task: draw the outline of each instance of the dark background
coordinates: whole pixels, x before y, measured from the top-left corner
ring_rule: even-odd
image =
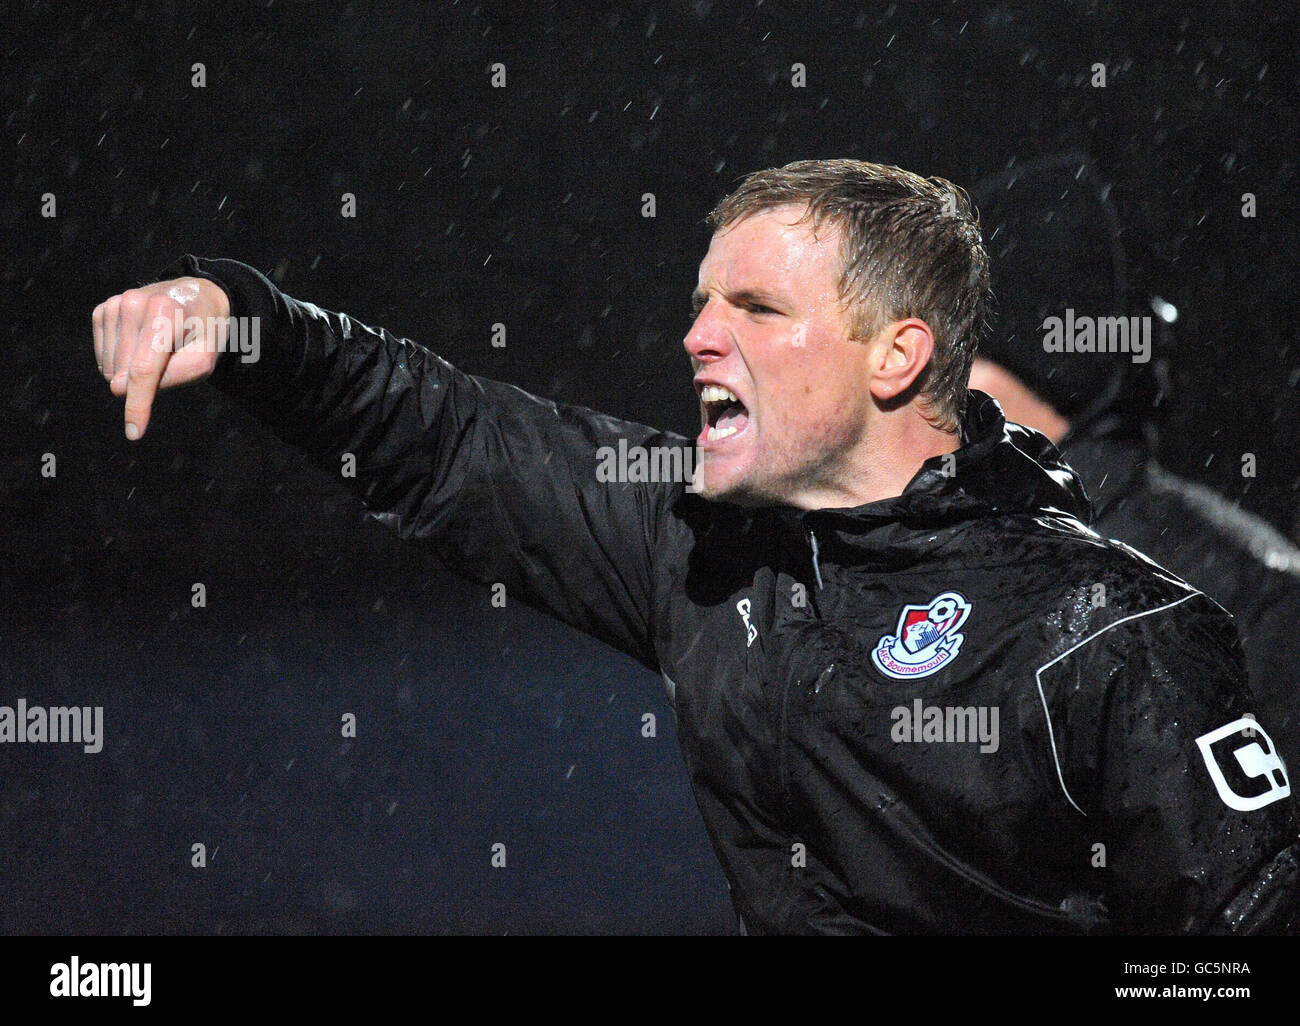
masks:
[[[709,208],[747,171],[807,157],[860,156],[971,184],[983,176],[1064,148],[1090,149],[1110,182],[1138,283],[1177,304],[1176,395],[1161,408],[1163,462],[1292,532],[1299,479],[1294,225],[1297,217],[1295,18],[1246,4],[701,3],[616,4],[604,12],[543,4],[298,3],[21,5],[6,12],[3,96],[3,449],[0,704],[104,705],[105,750],[93,756],[72,745],[0,745],[0,932],[728,932],[734,927],[726,892],[689,794],[660,680],[630,661],[515,604],[502,610],[360,515],[360,506],[206,385],[162,397],[144,442],[124,441],[121,406],[95,372],[89,311],[185,252],[247,260],[296,295],[419,340],[471,372],[693,436],[697,414],[682,340]],[[358,715],[358,739],[338,736],[343,712]],[[192,843],[207,845],[209,868],[189,868]],[[506,64],[507,88],[491,89],[489,65]],[[1258,196],[1259,216],[1240,217],[1242,192]],[[490,347],[492,323],[508,325],[506,349]],[[507,868],[489,867],[494,842],[507,844]],[[658,737],[640,736],[642,713],[657,714]],[[1240,476],[1242,453],[1257,454],[1257,478]],[[340,217],[342,193],[356,194],[357,218]],[[57,218],[39,216],[43,193],[57,195]],[[1093,63],[1107,64],[1107,88],[1090,86]],[[807,65],[807,87],[790,86],[792,63]],[[189,605],[196,581],[207,586],[207,608]],[[57,456],[57,478],[40,477],[45,452]],[[207,87],[190,86],[194,62],[206,64]],[[656,194],[657,217],[640,216],[644,192]]]

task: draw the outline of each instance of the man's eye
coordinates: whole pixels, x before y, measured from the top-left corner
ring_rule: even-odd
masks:
[[[778,314],[778,311],[766,306],[759,304],[749,304],[748,309],[752,312],[762,314]]]

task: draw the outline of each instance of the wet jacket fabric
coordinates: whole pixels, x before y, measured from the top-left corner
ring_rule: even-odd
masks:
[[[686,768],[745,933],[918,933],[1281,932],[1294,929],[1300,850],[1290,785],[1244,682],[1241,652],[1230,618],[1201,592],[1084,526],[1089,506],[1077,479],[1042,436],[1006,422],[993,399],[972,392],[955,458],[929,460],[901,495],[852,509],[745,508],[702,500],[681,480],[602,480],[597,468],[611,449],[687,452],[690,440],[466,374],[419,345],[287,296],[254,270],[232,261],[187,258],[170,273],[204,275],[225,287],[235,316],[261,317],[261,359],[223,355],[212,381],[286,440],[337,471],[340,453],[355,453],[357,478],[345,479],[374,515],[469,579],[494,585],[626,653],[662,675],[672,700]]]
[[[1080,476],[1096,509],[1092,526],[1098,533],[1124,541],[1216,600],[1233,615],[1243,646],[1250,685],[1259,702],[1259,712],[1288,767],[1300,766],[1300,550],[1264,520],[1238,508],[1207,487],[1171,473],[1152,458],[1139,433],[1128,429],[1125,417],[1105,416],[1066,437],[1060,445],[1064,457]]]

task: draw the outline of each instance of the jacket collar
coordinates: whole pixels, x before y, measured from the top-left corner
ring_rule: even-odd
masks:
[[[902,519],[939,522],[1010,513],[1072,516],[1088,524],[1092,514],[1091,505],[1078,475],[1064,462],[1059,451],[1044,435],[1020,425],[1007,422],[998,402],[987,394],[972,389],[960,427],[962,444],[949,461],[942,456],[927,460],[900,495],[852,508],[804,511],[803,519],[896,520]]]
[[[925,461],[901,494],[853,508],[800,509],[788,506],[742,507],[726,502],[710,501],[687,491],[678,498],[678,512],[697,527],[735,541],[762,522],[801,523],[810,529],[822,522],[845,538],[895,522],[914,529],[928,529],[967,520],[1012,513],[1073,517],[1088,525],[1093,510],[1079,478],[1044,435],[1020,425],[1007,422],[999,404],[988,394],[971,390],[960,425],[961,446],[948,461],[942,456]]]

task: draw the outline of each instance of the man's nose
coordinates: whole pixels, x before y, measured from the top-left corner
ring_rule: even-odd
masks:
[[[723,319],[710,309],[714,304],[709,304],[702,309],[683,341],[684,347],[694,362],[709,362],[725,357],[734,344],[729,330]]]

